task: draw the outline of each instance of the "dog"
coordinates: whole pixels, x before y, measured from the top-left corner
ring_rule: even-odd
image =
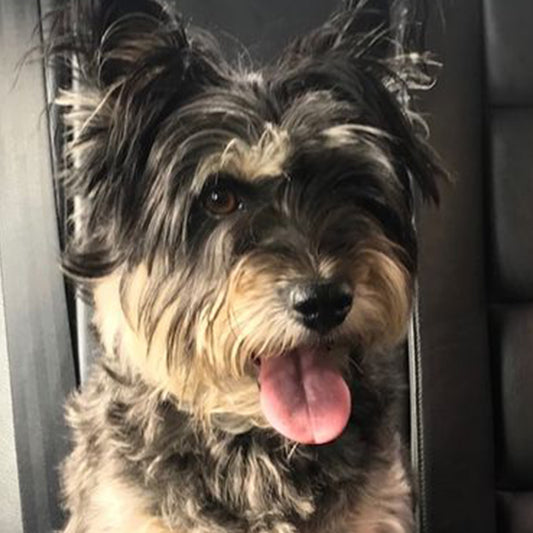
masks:
[[[68,401],[67,412],[74,447],[61,469],[67,522],[64,533],[407,533],[413,531],[412,491],[398,433],[399,374],[397,362],[409,323],[417,258],[413,211],[418,199],[438,201],[438,182],[446,173],[428,143],[423,121],[412,109],[412,90],[428,84],[425,54],[404,51],[367,1],[347,2],[319,29],[290,43],[277,60],[255,70],[226,59],[213,35],[186,23],[171,7],[157,0],[78,0],[57,16],[47,53],[68,66],[74,78],[58,95],[67,138],[62,183],[67,198],[76,203],[71,231],[64,251],[63,268],[91,300],[100,352],[87,383]]]

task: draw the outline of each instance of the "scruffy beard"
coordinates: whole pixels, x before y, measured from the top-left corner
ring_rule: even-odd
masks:
[[[357,246],[341,260],[329,258],[312,262],[296,255],[291,259],[258,253],[246,255],[236,262],[226,279],[217,286],[206,281],[194,283],[174,301],[167,295],[176,293],[174,277],[162,274],[163,267],[140,265],[127,272],[117,272],[98,282],[94,288],[95,321],[106,351],[127,359],[142,378],[171,396],[180,408],[189,411],[199,424],[214,424],[229,431],[238,432],[254,427],[271,427],[261,405],[258,380],[261,366],[267,360],[283,356],[296,350],[326,350],[330,366],[337,368],[349,383],[353,353],[377,354],[397,344],[404,336],[410,308],[411,276],[403,264],[397,259],[395,246],[383,237]],[[293,278],[304,277],[317,270],[321,276],[328,277],[341,272],[350,279],[355,295],[355,302],[342,326],[325,335],[315,334],[296,322],[280,295]]]

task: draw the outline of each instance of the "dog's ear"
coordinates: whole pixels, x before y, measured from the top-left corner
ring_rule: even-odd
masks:
[[[127,138],[129,146],[133,140],[141,141],[138,134],[142,131],[149,131],[151,122],[156,123],[170,106],[176,105],[203,84],[215,84],[224,80],[226,64],[219,54],[217,45],[205,34],[192,28],[186,28],[180,16],[158,0],[75,0],[59,13],[53,25],[46,52],[56,67],[62,68],[70,74],[70,82],[62,90],[58,103],[71,108],[67,118],[73,126],[79,145],[86,139],[92,143],[105,132],[113,137],[105,141],[116,152]]]
[[[449,179],[438,156],[428,143],[428,129],[424,120],[415,109],[414,101],[419,91],[431,88],[434,84],[433,72],[438,65],[423,48],[424,20],[426,16],[424,0],[349,0],[325,24],[309,34],[292,42],[283,53],[278,64],[287,71],[296,73],[295,77],[301,78],[307,75],[306,87],[326,88],[343,97],[353,100],[355,104],[372,109],[377,122],[370,125],[383,129],[390,139],[389,149],[398,165],[397,174],[410,194],[420,193],[423,199],[437,203],[439,199],[438,183],[441,178]]]
[[[227,65],[219,53],[217,45],[210,36],[193,28],[186,28],[180,16],[158,0],[74,0],[56,16],[45,52],[56,68],[63,68],[69,80],[60,90],[58,104],[65,109],[65,122],[71,127],[73,140],[68,155],[76,158],[77,171],[70,174],[78,178],[67,181],[68,192],[74,195],[88,196],[93,194],[104,178],[118,186],[125,172],[138,179],[143,158],[151,144],[155,126],[191,94],[197,93],[200,86],[222,83],[226,76]]]
[[[220,72],[216,64],[205,65],[209,59],[213,59],[214,48],[204,34],[192,28],[187,28],[181,17],[162,0],[74,0],[56,13],[47,51],[50,57],[64,59],[74,67],[82,82],[96,84],[101,90],[123,82],[129,77],[142,74],[149,81],[150,75],[155,76],[164,67],[173,73],[174,89],[177,82],[183,82],[192,77],[216,77]]]
[[[101,276],[121,262],[122,258],[109,255],[119,250],[117,244],[135,222],[136,208],[146,196],[147,161],[159,128],[173,111],[205,85],[211,86],[224,82],[227,67],[211,37],[198,30],[186,26],[180,16],[158,0],[71,0],[65,8],[53,15],[50,35],[46,42],[45,54],[54,68],[61,69],[65,83],[60,88],[57,101],[66,129],[66,147],[62,173],[65,192],[69,199],[80,198],[85,207],[77,210],[76,242],[70,245],[76,249],[65,254],[69,263],[66,269],[75,274],[82,263],[91,263],[83,250],[91,250],[99,258],[91,272],[84,271],[82,275]]]

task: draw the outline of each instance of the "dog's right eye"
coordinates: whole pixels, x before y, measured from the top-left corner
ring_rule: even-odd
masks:
[[[213,215],[220,216],[228,215],[242,208],[242,202],[234,190],[228,184],[219,184],[211,187],[203,194],[203,198],[202,200],[204,208]]]

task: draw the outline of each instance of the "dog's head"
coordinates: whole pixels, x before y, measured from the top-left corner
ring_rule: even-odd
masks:
[[[288,47],[277,62],[254,72],[228,64],[211,36],[185,25],[181,19],[157,1],[137,0],[130,2],[103,2],[108,8],[96,10],[80,5],[74,31],[57,39],[54,50],[73,57],[78,76],[73,89],[59,97],[72,130],[65,184],[68,195],[79,200],[76,232],[65,252],[65,270],[93,287],[96,323],[107,351],[115,352],[145,379],[172,394],[182,406],[204,420],[223,420],[236,431],[254,425],[271,425],[286,436],[301,442],[326,442],[341,433],[350,412],[349,361],[354,352],[379,352],[403,340],[409,315],[417,251],[412,223],[414,196],[437,200],[436,180],[441,171],[407,102],[409,83],[422,58],[414,55],[390,55],[390,35],[379,28],[361,33],[356,27],[366,17],[362,2],[349,6],[318,30]]]

